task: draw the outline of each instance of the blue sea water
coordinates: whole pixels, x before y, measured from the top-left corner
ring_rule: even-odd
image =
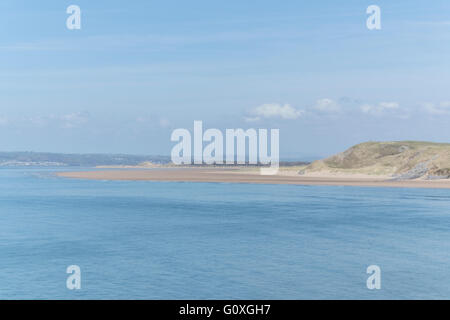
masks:
[[[99,181],[71,180],[52,176],[51,169],[16,169],[0,169],[0,299],[333,299],[435,299],[450,298],[450,195],[448,190],[309,186],[205,183]],[[77,265],[81,267],[82,290],[67,290],[66,285],[68,265]],[[378,265],[381,269],[381,290],[369,290],[366,286],[368,265]]]

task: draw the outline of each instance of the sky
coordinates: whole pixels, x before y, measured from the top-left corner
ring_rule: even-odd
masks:
[[[327,156],[366,141],[415,140],[450,142],[450,4],[449,0],[345,1],[326,0],[318,1],[247,1],[239,0],[217,1],[80,0],[62,1],[1,0],[0,8],[0,151],[35,151],[77,153],[117,153],[169,155],[175,143],[170,141],[171,132],[177,128],[193,129],[193,120],[202,120],[204,128],[273,128],[280,129],[280,158],[306,159]],[[381,30],[369,30],[366,25],[368,5],[378,5],[381,10]],[[71,4],[81,7],[81,30],[66,28],[67,9]]]

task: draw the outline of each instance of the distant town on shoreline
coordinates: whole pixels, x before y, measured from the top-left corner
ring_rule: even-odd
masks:
[[[171,161],[170,156],[152,155],[107,154],[71,154],[59,153],[37,152],[27,152],[0,152],[0,166],[7,167],[35,166],[52,167],[62,167],[71,166],[78,167],[117,166],[132,166],[147,165],[151,164],[156,165],[170,165]],[[287,161],[281,161],[279,165],[286,166],[292,166],[307,165],[311,161],[304,161],[291,160]],[[203,165],[194,165],[198,167]]]

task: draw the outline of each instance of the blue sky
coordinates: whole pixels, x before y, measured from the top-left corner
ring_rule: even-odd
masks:
[[[0,6],[0,150],[10,151],[21,150],[82,153],[93,152],[152,154],[169,154],[173,144],[169,137],[174,128],[192,128],[194,120],[203,120],[204,128],[280,128],[280,156],[303,158],[325,156],[366,140],[425,140],[450,142],[450,2],[441,0],[429,1],[410,0],[406,1],[221,1],[39,1],[3,0]],[[81,30],[68,30],[66,9],[71,3],[81,7]],[[381,8],[381,30],[368,30],[366,8],[373,3]]]

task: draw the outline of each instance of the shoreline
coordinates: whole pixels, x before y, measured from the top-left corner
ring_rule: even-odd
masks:
[[[346,174],[334,175],[315,175],[313,176],[281,173],[276,175],[260,175],[255,171],[244,171],[237,169],[222,169],[192,168],[188,169],[184,168],[179,168],[175,170],[167,169],[149,170],[121,170],[87,171],[55,172],[56,176],[66,178],[90,180],[135,181],[185,182],[239,183],[258,184],[312,185],[335,186],[385,187],[412,188],[421,188],[450,189],[450,180],[412,180],[398,181],[388,180],[383,176],[365,177]]]

